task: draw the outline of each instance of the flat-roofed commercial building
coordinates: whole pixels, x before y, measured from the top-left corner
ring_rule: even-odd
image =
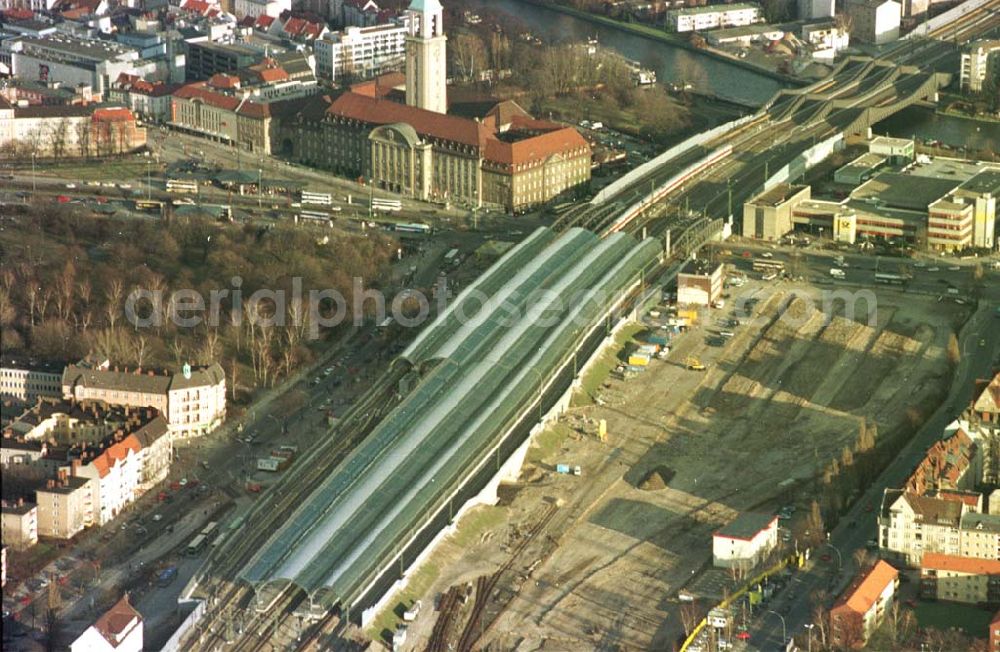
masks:
[[[772,241],[777,240],[793,229],[792,214],[797,206],[811,197],[811,188],[807,185],[798,185],[780,184],[754,197],[744,204],[743,213],[743,236]]]
[[[968,202],[973,206],[973,246],[990,249],[994,249],[997,245],[996,236],[996,228],[998,208],[1000,204],[1000,169],[987,169],[978,173],[958,187],[952,194],[957,201]]]
[[[344,31],[328,33],[313,42],[316,58],[316,73],[318,77],[332,81],[338,81],[345,75],[362,79],[376,75],[391,67],[397,67],[403,62],[405,54],[405,45],[408,28],[403,21],[370,27],[347,27]]]
[[[710,306],[722,296],[724,276],[722,263],[714,263],[704,260],[694,260],[688,262],[682,269],[678,275],[678,292],[677,296],[679,304],[689,304]]]
[[[872,152],[868,152],[856,158],[835,171],[833,180],[837,183],[847,184],[855,186],[859,185],[870,178],[882,167],[886,164],[887,160],[885,156]]]
[[[722,568],[737,568],[748,570],[760,563],[777,545],[778,518],[776,515],[751,512],[740,513],[736,519],[713,534],[713,565]]]

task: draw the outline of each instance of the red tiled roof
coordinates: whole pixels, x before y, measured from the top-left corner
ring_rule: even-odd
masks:
[[[135,436],[130,434],[121,441],[110,446],[99,455],[94,458],[91,462],[97,470],[101,478],[105,477],[116,464],[126,459],[130,450],[137,455],[141,449],[141,445],[139,441]]]
[[[134,621],[138,620],[138,624],[141,628],[142,616],[130,605],[127,593],[112,607],[95,622],[94,626],[113,648],[118,646]]]
[[[28,9],[16,8],[12,8],[10,9],[6,9],[0,12],[0,16],[2,16],[7,20],[15,21],[20,20],[29,20],[34,18],[34,12]]]
[[[351,87],[351,91],[358,94],[370,97],[384,97],[390,93],[396,88],[405,85],[405,74],[397,71],[392,71],[378,76],[374,79],[354,84]]]
[[[490,133],[486,126],[475,121],[383,100],[352,92],[347,92],[338,97],[327,109],[327,114],[339,116],[372,125],[382,125],[396,123],[406,123],[412,126],[418,133],[439,139],[463,144],[478,148],[484,148]]]
[[[256,71],[261,80],[265,82],[274,82],[287,80],[289,77],[286,71],[282,68],[267,68],[262,70]]]
[[[865,614],[875,603],[888,584],[894,582],[898,576],[898,571],[883,560],[879,560],[871,570],[853,587],[840,599],[834,609],[845,606],[852,611],[859,614]]]
[[[486,150],[486,158],[492,161],[508,165],[520,165],[537,161],[542,161],[553,155],[590,147],[587,142],[574,128],[566,127],[556,131],[552,131],[509,143],[493,138],[489,139]]]
[[[180,99],[198,99],[211,105],[230,111],[236,111],[240,114],[254,118],[264,118],[270,116],[269,105],[261,104],[215,91],[207,86],[205,82],[196,82],[182,87],[173,92],[173,97]]]
[[[126,108],[114,107],[116,108],[99,108],[94,110],[92,117],[92,121],[98,122],[99,121],[117,122],[126,121],[133,121],[134,117],[131,111]]]
[[[257,18],[254,27],[259,30],[267,30],[271,26],[275,19],[273,16],[266,15],[262,15]]]
[[[975,575],[1000,575],[1000,560],[983,559],[927,552],[923,556],[921,563],[921,569],[931,569],[965,573]]]
[[[221,89],[232,89],[239,88],[240,84],[240,81],[238,77],[221,73],[217,73],[211,76],[207,82],[210,87]]]

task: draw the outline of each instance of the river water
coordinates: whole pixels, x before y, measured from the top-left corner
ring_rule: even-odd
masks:
[[[893,116],[874,126],[873,131],[880,135],[889,135],[906,138],[914,137],[927,140],[938,140],[952,147],[970,147],[976,149],[1000,152],[1000,123],[978,121],[936,114],[931,108],[913,106],[897,113]]]
[[[517,0],[467,0],[467,6],[488,9],[516,16],[536,35],[556,41],[583,41],[595,35],[601,45],[608,47],[656,72],[658,81],[662,83],[689,82],[696,90],[754,105],[765,104],[782,86],[781,82],[771,78],[708,56],[604,26]]]
[[[763,104],[782,87],[781,82],[711,57],[584,20],[517,0],[468,0],[466,5],[516,16],[535,34],[550,40],[579,42],[595,36],[601,44],[655,71],[660,83],[683,82],[691,83],[697,90],[755,105]],[[981,149],[987,148],[1000,152],[1000,125],[938,115],[933,110],[920,107],[911,107],[876,125],[875,133],[940,141],[954,147],[971,146]]]

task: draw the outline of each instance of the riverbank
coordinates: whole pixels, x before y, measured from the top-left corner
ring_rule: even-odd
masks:
[[[711,58],[739,67],[784,83],[802,86],[812,81],[781,73],[774,70],[734,56],[716,49],[696,47],[685,38],[645,24],[628,23],[608,17],[591,13],[545,0],[516,0],[524,3],[570,16],[594,24],[612,28],[648,39],[702,54]]]

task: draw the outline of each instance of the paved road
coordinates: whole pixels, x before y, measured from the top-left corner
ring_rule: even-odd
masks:
[[[796,595],[785,615],[785,624],[789,636],[804,634],[805,626],[812,621],[812,608],[808,598],[815,590],[834,587],[834,595],[843,589],[856,572],[853,557],[854,551],[865,547],[866,542],[876,537],[876,516],[885,488],[899,487],[922,457],[927,448],[940,438],[945,427],[954,420],[961,409],[972,398],[975,379],[988,377],[1000,357],[1000,329],[994,311],[1000,304],[1000,275],[993,273],[986,280],[988,295],[963,329],[959,339],[963,354],[948,396],[941,406],[841,520],[830,536],[830,545],[836,552],[826,548],[831,557],[829,563],[817,562],[815,556],[811,567],[796,575],[786,592],[792,587]],[[769,652],[781,649],[782,622],[772,614],[758,619],[751,628],[751,648]],[[843,561],[840,573],[830,571],[839,565],[838,559]]]

